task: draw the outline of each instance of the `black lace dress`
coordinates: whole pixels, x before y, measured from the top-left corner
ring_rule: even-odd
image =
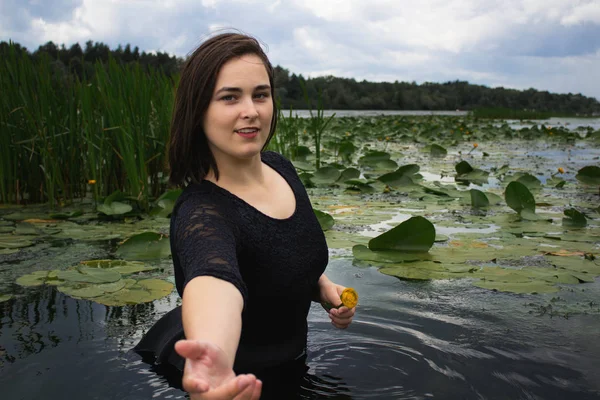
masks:
[[[285,178],[295,195],[296,209],[292,216],[286,219],[276,219],[266,215],[226,190],[208,181],[187,186],[177,202],[171,217],[170,237],[177,291],[181,297],[186,284],[196,276],[210,275],[230,282],[242,293],[244,301],[241,336],[234,366],[235,373],[256,373],[282,365],[305,355],[307,336],[307,316],[319,279],[328,262],[328,250],[323,232],[313,211],[308,195],[292,164],[282,156],[273,152],[263,152],[262,160]],[[174,343],[184,337],[181,316],[181,308],[177,307],[162,317],[147,333],[134,350],[146,356],[150,355],[156,364],[167,363],[182,372],[184,361],[174,350]]]

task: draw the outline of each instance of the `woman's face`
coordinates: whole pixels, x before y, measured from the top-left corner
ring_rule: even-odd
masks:
[[[253,53],[239,57],[233,58],[224,64],[218,74],[214,92],[204,117],[203,125],[209,146],[217,163],[235,159],[249,158],[258,154],[268,139],[273,113],[273,103],[268,73],[261,59]]]

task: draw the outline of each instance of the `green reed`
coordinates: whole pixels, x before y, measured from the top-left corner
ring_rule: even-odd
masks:
[[[93,78],[85,78],[81,81],[55,67],[49,58],[43,57],[34,61],[25,54],[20,54],[10,46],[0,63],[0,136],[0,202],[47,202],[52,206],[84,197],[91,191],[95,197],[106,196],[116,190],[120,190],[137,199],[142,209],[147,209],[149,199],[158,197],[166,188],[165,148],[168,138],[175,83],[160,71],[145,71],[139,64],[121,65],[112,59],[106,64],[96,63]],[[88,180],[95,180],[95,185],[89,185]]]

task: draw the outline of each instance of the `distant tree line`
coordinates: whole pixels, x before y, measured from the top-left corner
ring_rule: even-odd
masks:
[[[531,88],[524,91],[500,87],[491,88],[458,80],[444,83],[388,82],[357,81],[351,78],[340,78],[332,76],[308,78],[296,74],[278,65],[275,69],[275,82],[277,97],[283,109],[306,109],[305,90],[315,109],[320,98],[325,109],[385,110],[470,110],[482,108],[500,108],[546,112],[568,115],[600,115],[600,103],[597,99],[577,94],[556,94]],[[159,69],[168,76],[173,76],[178,73],[185,60],[162,52],[151,53],[141,52],[137,46],[132,48],[130,44],[111,49],[104,43],[87,41],[83,49],[77,42],[68,48],[49,42],[41,46],[32,53],[17,44],[12,45],[34,58],[47,55],[52,59],[57,70],[61,73],[75,75],[81,80],[91,77],[94,72],[94,62],[107,62],[110,56],[119,62],[128,63],[136,62],[147,68]],[[11,44],[4,42],[0,42],[0,57]]]

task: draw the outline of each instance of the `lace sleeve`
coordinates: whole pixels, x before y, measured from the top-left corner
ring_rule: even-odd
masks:
[[[172,230],[174,247],[183,279],[182,289],[195,277],[202,276],[212,276],[229,282],[236,286],[242,295],[245,305],[247,298],[247,289],[240,273],[237,258],[237,250],[235,229],[217,205],[209,199],[199,199],[191,196],[183,202],[177,210],[177,214],[172,222],[174,225]]]

